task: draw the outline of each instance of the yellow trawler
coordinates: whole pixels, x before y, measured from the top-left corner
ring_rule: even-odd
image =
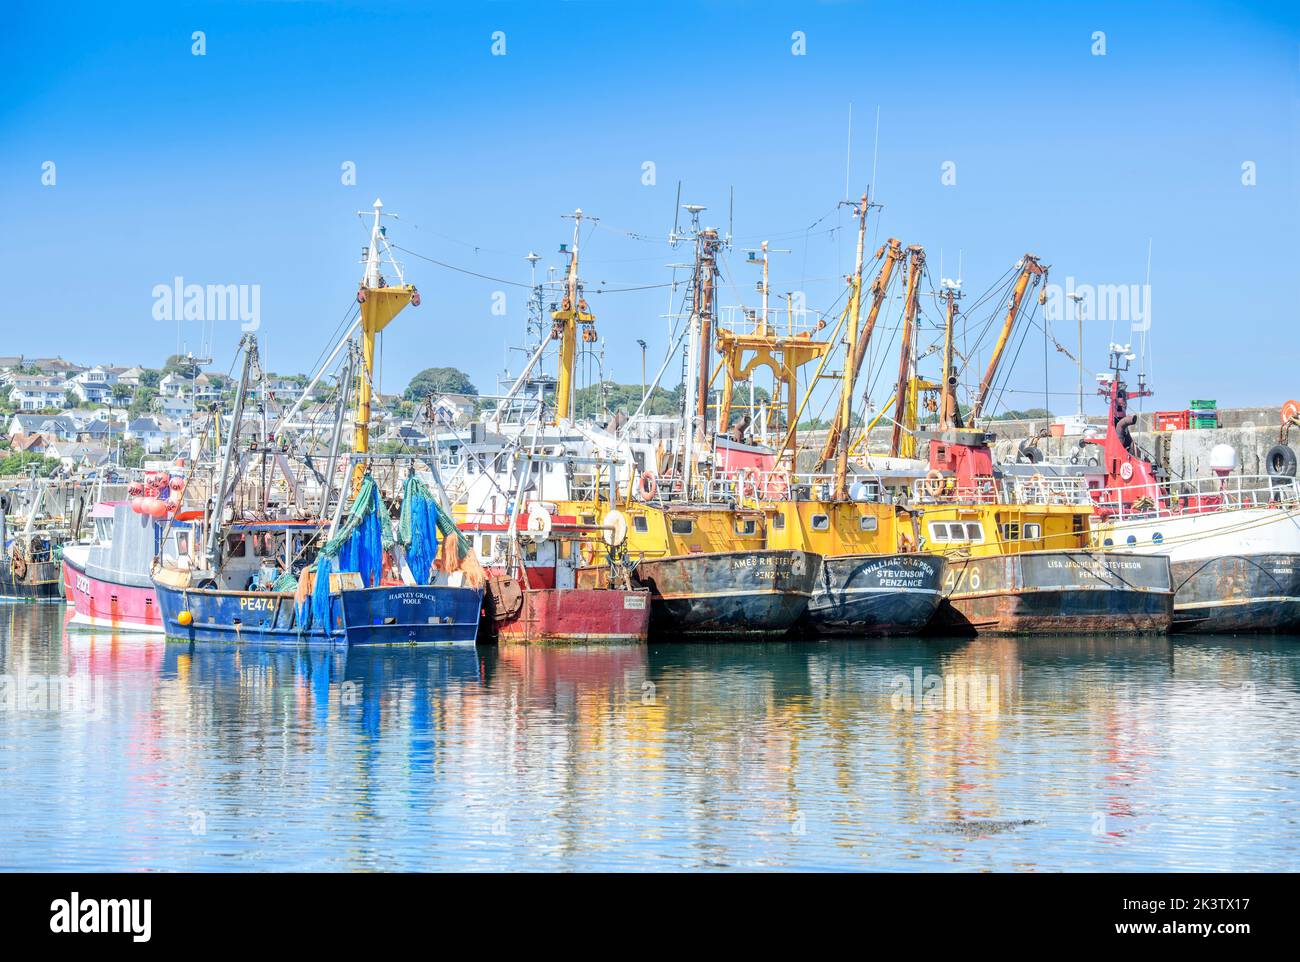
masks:
[[[854,386],[896,266],[904,259],[899,240],[891,239],[875,254],[881,265],[870,290],[872,298],[864,329],[859,330],[866,222],[870,204],[865,193],[854,207],[858,228],[854,273],[848,276],[849,299],[829,340],[815,340],[813,331],[777,333],[767,319],[767,249],[761,251],[763,306],[752,331],[719,329],[717,347],[724,376],[719,422],[728,425],[734,383],[751,379],[759,366],[771,369],[775,389],[787,405],[785,441],[775,452],[742,443],[745,423],[716,440],[714,476],[735,481],[740,504],[753,507],[755,515],[750,527],[763,534],[768,548],[795,548],[823,555],[823,564],[801,628],[814,633],[888,634],[920,631],[929,623],[941,599],[944,560],[939,555],[918,552],[914,520],[906,510],[887,501],[885,488],[873,479],[849,481],[849,446]],[[797,422],[842,330],[845,334],[845,353],[837,414],[819,460],[831,469],[828,474],[797,475]],[[796,407],[798,369],[816,360],[820,363],[801,403]],[[923,259],[914,258],[907,295],[914,305]]]
[[[612,483],[615,467],[590,486],[588,497],[575,497],[577,485],[563,482],[562,496],[531,499],[556,519],[571,518],[588,525],[600,522],[607,538],[580,546],[589,565],[577,571],[576,586],[587,589],[606,583],[613,567],[634,563],[634,582],[651,590],[651,630],[664,635],[733,638],[780,635],[788,632],[806,609],[822,558],[798,547],[769,548],[764,542],[761,514],[737,509],[733,499],[719,498],[721,488],[700,470],[699,457],[708,429],[706,347],[712,339],[717,252],[722,243],[715,229],[697,229],[688,350],[687,395],[681,444],[664,453],[655,470],[625,479],[621,499],[628,516],[611,511],[619,495]],[[562,302],[552,314],[551,340],[559,340],[559,375],[556,386],[555,421],[547,427],[557,436],[573,426],[577,344],[594,340],[594,316],[586,302],[579,273],[581,210],[576,215],[572,246],[561,249],[569,259]],[[464,515],[483,520],[486,514],[472,509]],[[546,440],[545,432],[533,435],[532,445]]]
[[[1123,556],[1089,548],[1092,504],[1080,479],[1006,476],[995,468],[989,446],[992,436],[964,424],[957,401],[953,359],[953,321],[957,312],[955,288],[945,291],[946,313],[942,379],[936,384],[917,378],[913,311],[905,316],[899,384],[895,394],[891,457],[914,457],[918,436],[928,446],[928,472],[903,489],[916,515],[923,546],[946,557],[945,598],[935,618],[934,627],[947,630],[1009,632],[1163,631],[1169,626],[1172,606],[1169,566],[1156,557]],[[982,412],[1000,362],[1030,285],[1045,282],[1047,268],[1029,253],[1021,260],[999,336],[969,415],[972,423]],[[938,392],[936,429],[922,433],[917,427],[918,395],[924,391]]]

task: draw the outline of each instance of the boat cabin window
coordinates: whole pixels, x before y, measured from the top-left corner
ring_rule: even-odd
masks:
[[[829,517],[825,514],[814,514],[811,518],[811,526],[814,531],[824,531],[829,529]]]
[[[1020,536],[1020,527],[1019,523],[1013,522],[1002,525],[1003,538],[1008,541],[1019,540]]]
[[[873,532],[877,530],[878,526],[877,518],[873,516],[862,516],[859,521],[860,525],[860,530],[866,532]]]
[[[783,530],[785,526],[785,517],[783,513],[778,513],[773,516],[772,523],[774,530]]]
[[[738,519],[735,523],[735,530],[738,535],[751,535],[755,534],[756,528],[756,523],[754,519]]]
[[[633,527],[635,531],[644,533],[648,531],[648,519],[643,515],[635,515],[633,518]]]
[[[538,545],[531,541],[525,541],[523,545],[523,556],[526,561],[531,561],[536,560],[538,553]]]
[[[241,558],[246,556],[246,543],[244,537],[239,534],[232,534],[227,536],[226,542],[226,558]]]
[[[676,518],[671,520],[671,532],[676,535],[690,535],[694,530],[694,522],[690,519],[680,519]]]
[[[1041,524],[1037,523],[1026,523],[1023,528],[1023,537],[1027,540],[1038,540],[1042,538],[1041,528]]]
[[[931,522],[929,526],[931,541],[937,543],[970,542],[983,543],[983,531],[978,522]]]
[[[490,535],[482,535],[480,538],[480,554],[486,556],[491,556],[493,539]]]

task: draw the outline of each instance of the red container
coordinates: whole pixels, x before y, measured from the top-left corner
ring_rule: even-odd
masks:
[[[1154,430],[1159,431],[1188,430],[1190,422],[1190,410],[1181,411],[1163,411],[1154,413]]]

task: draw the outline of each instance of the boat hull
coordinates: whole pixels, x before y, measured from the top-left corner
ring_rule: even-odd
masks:
[[[475,588],[439,586],[399,586],[339,591],[331,595],[328,627],[314,626],[299,630],[295,597],[292,593],[226,591],[173,587],[156,582],[156,590],[168,637],[182,640],[248,643],[262,645],[352,647],[413,644],[471,646],[475,645],[483,593]],[[190,624],[181,625],[181,611],[190,613]]]
[[[0,558],[0,598],[36,601],[57,601],[61,599],[60,588],[61,581],[58,561],[28,562],[22,572],[16,572],[8,558]]]
[[[1238,555],[1193,561],[1176,561],[1172,565],[1174,587],[1173,629],[1181,631],[1228,633],[1251,631],[1300,632],[1300,553],[1270,553],[1255,555]]]
[[[797,550],[703,553],[639,561],[633,579],[651,592],[650,636],[665,640],[686,637],[722,640],[777,636],[788,633],[807,609],[822,561],[821,556]]]
[[[1032,552],[969,558],[948,558],[944,598],[931,625],[937,631],[971,633],[1055,633],[1164,632],[1171,626],[1173,597],[1168,559],[1160,556],[1139,556],[1082,550]]]
[[[624,590],[612,588],[521,589],[515,579],[496,579],[489,596],[489,631],[498,641],[510,643],[587,644],[638,644],[647,641],[650,616],[649,593],[643,589]]]
[[[63,561],[64,597],[74,609],[74,615],[68,625],[98,629],[161,633],[165,630],[161,611],[154,588],[109,581],[89,574],[71,549],[66,549]]]
[[[889,635],[918,633],[929,624],[943,598],[944,559],[937,555],[905,553],[889,555],[872,554],[825,557],[807,609],[799,623],[800,631],[821,635]]]
[[[1137,556],[1163,555],[1170,559],[1174,590],[1173,629],[1199,632],[1300,631],[1300,511],[1292,507],[1222,509],[1205,513],[1161,514],[1153,517],[1125,519],[1098,526],[1096,537],[1113,542],[1115,551]]]

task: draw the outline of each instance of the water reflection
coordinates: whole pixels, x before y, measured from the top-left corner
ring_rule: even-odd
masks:
[[[18,705],[0,711],[0,867],[119,869],[644,869],[648,868],[1205,869],[1291,868],[1300,854],[1295,801],[1300,758],[1300,643],[1290,638],[1099,638],[906,640],[604,648],[400,649],[345,653],[166,643],[149,637],[66,631],[63,608],[27,604],[0,607],[0,672],[10,678],[88,678],[102,686],[100,714]]]

